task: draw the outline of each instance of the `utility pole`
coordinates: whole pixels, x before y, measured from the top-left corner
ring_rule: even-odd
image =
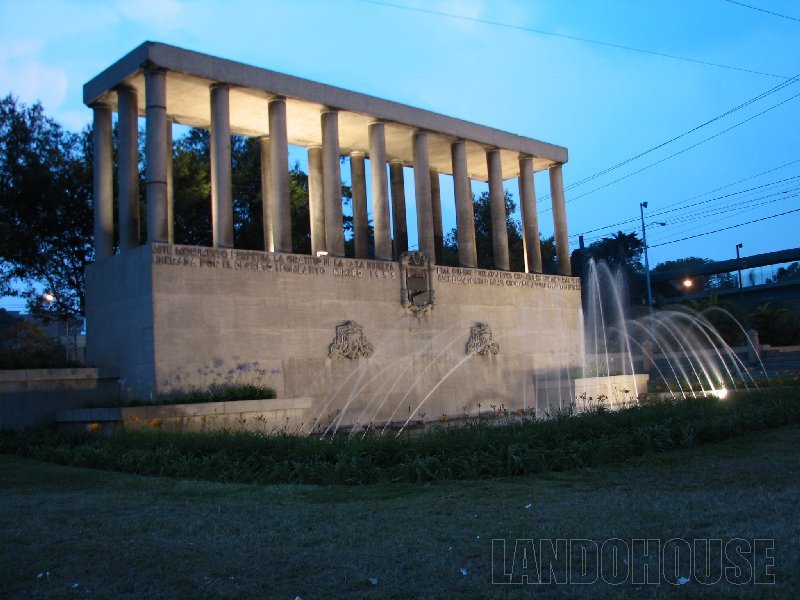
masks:
[[[646,237],[646,228],[644,220],[643,211],[649,205],[646,201],[640,203],[640,211],[642,231],[642,239],[644,247],[645,260],[646,280],[648,299],[648,303],[651,325],[652,328],[653,308],[653,302],[651,285],[648,252],[648,247]]]

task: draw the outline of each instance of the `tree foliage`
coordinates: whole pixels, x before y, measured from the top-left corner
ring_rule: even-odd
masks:
[[[714,291],[736,288],[738,284],[737,277],[731,273],[718,273],[709,275],[692,275],[691,278],[694,283],[693,288],[697,290]],[[688,257],[680,259],[662,262],[657,265],[652,272],[665,272],[673,270],[689,269],[714,263],[711,259],[696,257]]]
[[[769,303],[765,303],[757,308],[754,312],[749,315],[749,325],[759,331],[760,343],[778,346],[797,344],[800,340],[800,314],[785,307],[775,306]]]
[[[45,115],[39,102],[28,107],[9,95],[0,100],[0,289],[3,294],[26,297],[31,312],[59,316],[84,312],[84,267],[93,260],[93,229],[91,198],[92,177],[90,132],[70,133]],[[43,288],[54,296],[53,302],[45,302],[42,297]]]
[[[796,279],[800,279],[800,262],[794,262],[786,267],[780,267],[777,271],[775,278],[776,282],[793,280]]]
[[[477,196],[473,195],[473,208],[474,212],[477,267],[490,269],[494,268],[492,231],[490,200],[489,193],[485,191]],[[513,217],[516,207],[513,196],[506,190],[504,196],[506,215],[506,226],[508,239],[510,270],[521,272],[525,270],[525,262],[522,231],[520,222]],[[542,256],[543,268],[544,273],[557,273],[554,236],[540,240]],[[444,263],[454,266],[458,265],[458,248],[457,227],[445,236],[444,247]]]
[[[0,369],[22,369],[55,368],[78,366],[73,362],[66,359],[67,352],[60,342],[47,334],[33,321],[8,314],[5,310],[0,309]]]
[[[583,250],[577,249],[571,255],[572,276],[586,277],[589,263],[592,258],[596,262],[605,262],[612,271],[620,271],[624,273],[627,283],[630,302],[634,304],[640,304],[646,302],[647,294],[646,290],[645,269],[643,263],[644,244],[638,237],[636,233],[625,233],[620,231],[613,235],[605,237],[592,243]]]
[[[208,130],[193,129],[175,142],[173,159],[174,195],[174,233],[176,244],[211,246],[210,136]],[[260,141],[255,138],[232,136],[232,184],[234,227],[234,244],[238,249],[264,250],[263,223],[263,206],[261,190],[261,160]],[[292,252],[306,254],[311,252],[310,219],[308,201],[308,177],[296,162],[290,169],[290,213],[292,232]],[[344,216],[346,250],[352,256],[352,217]],[[345,203],[351,200],[350,186],[342,186],[342,196]]]
[[[591,258],[596,262],[604,261],[613,271],[621,267],[630,272],[643,273],[644,267],[642,262],[643,258],[644,245],[635,233],[624,233],[620,231],[613,235],[605,237],[591,244],[582,251],[578,249],[573,251],[571,259],[573,275],[580,276]]]

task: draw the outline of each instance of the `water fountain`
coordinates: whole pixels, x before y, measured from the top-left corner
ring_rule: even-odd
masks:
[[[581,316],[584,350],[579,361],[565,354],[557,357],[556,367],[539,368],[537,364],[527,364],[520,393],[525,399],[522,412],[542,417],[561,411],[581,411],[602,405],[609,409],[617,409],[658,397],[684,398],[715,394],[723,398],[729,389],[754,386],[754,382],[743,361],[717,331],[705,315],[681,306],[661,310],[634,318],[628,308],[626,282],[621,273],[611,271],[606,264],[590,261],[584,285],[584,304]],[[458,378],[468,372],[472,355],[458,352],[459,330],[452,327],[431,336],[423,346],[387,367],[370,373],[366,362],[350,375],[355,383],[339,386],[328,395],[320,410],[310,418],[307,430],[324,435],[373,431],[382,434],[422,423],[426,418],[425,403],[446,380]],[[347,412],[356,397],[379,376],[384,376],[384,382],[372,399],[356,411]],[[500,344],[517,337],[532,344],[536,334],[534,328],[524,328],[498,340]],[[536,323],[535,307],[527,307],[531,313],[522,322]],[[342,407],[323,424],[326,411],[332,406]],[[427,356],[424,369],[414,368],[415,361]],[[425,376],[432,370],[441,374],[436,382]],[[460,415],[467,418],[480,417],[478,413]],[[487,397],[483,405],[488,408],[493,399]],[[530,413],[527,395],[533,399]]]
[[[670,307],[634,318],[626,310],[626,285],[621,273],[613,273],[605,263],[596,263],[592,260],[589,264],[586,280],[585,320],[586,358],[583,365],[584,377],[595,374],[604,379],[614,394],[606,392],[604,400],[611,405],[631,403],[647,395],[647,376],[652,372],[657,374],[657,382],[669,396],[677,398],[712,394],[724,396],[730,388],[754,386],[753,378],[742,360],[703,313],[681,305]],[[735,317],[716,307],[728,318],[735,322]],[[580,385],[576,382],[576,395],[581,397]],[[739,325],[743,339],[747,339],[744,329]]]

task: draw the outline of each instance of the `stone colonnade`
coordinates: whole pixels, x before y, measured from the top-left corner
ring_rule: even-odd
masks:
[[[350,152],[356,258],[369,258],[365,157],[370,159],[374,233],[374,258],[380,260],[395,260],[408,249],[403,161],[390,159],[388,180],[385,123],[377,119],[369,124],[369,147]],[[148,67],[145,75],[147,241],[173,244],[171,170],[172,124],[166,109],[166,71]],[[308,146],[309,208],[312,252],[344,257],[338,110],[327,108],[320,112],[321,145]],[[268,100],[268,135],[260,139],[265,251],[292,252],[291,238],[286,99],[278,95]],[[213,246],[223,248],[233,248],[230,100],[230,87],[224,83],[209,87],[211,156],[212,224]],[[118,181],[119,245],[121,254],[140,244],[140,228],[138,212],[138,128],[139,101],[136,89],[125,84],[116,89],[119,116]],[[95,102],[93,109],[95,243],[96,259],[103,259],[113,254],[112,111],[109,105]],[[443,233],[438,170],[429,166],[429,132],[419,129],[412,132],[414,179],[419,250],[441,263],[443,251]],[[473,206],[470,179],[468,170],[466,140],[454,139],[450,142],[456,211],[459,264],[464,267],[477,267]],[[526,272],[542,272],[532,155],[519,155],[519,184]],[[491,214],[494,266],[501,271],[510,269],[500,148],[486,149]],[[571,275],[561,163],[550,167],[549,172],[559,274]]]

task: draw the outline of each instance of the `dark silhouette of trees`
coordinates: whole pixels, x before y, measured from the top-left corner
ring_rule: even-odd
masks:
[[[207,130],[193,129],[174,143],[173,167],[175,208],[174,213],[175,243],[191,245],[211,245],[210,137]],[[242,249],[263,250],[263,208],[261,190],[260,141],[255,138],[232,136],[232,182],[235,246]],[[310,219],[308,204],[308,177],[300,168],[298,163],[290,168],[290,208],[293,252],[307,254],[311,252]],[[352,217],[345,215],[344,220],[347,253],[352,256]],[[350,186],[342,186],[342,194],[345,204],[351,200]]]
[[[643,263],[644,244],[635,233],[624,233],[620,231],[613,235],[605,237],[589,245],[582,251],[578,249],[572,252],[571,258],[572,274],[585,279],[590,260],[605,262],[612,271],[623,271],[627,284],[630,302],[634,304],[646,303],[647,294],[646,290],[645,269]]]
[[[732,289],[738,286],[736,276],[730,273],[720,273],[709,275],[693,275],[694,288],[698,290],[712,291],[728,289]],[[715,262],[710,259],[695,257],[687,257],[679,259],[660,263],[651,271],[656,272],[663,272],[706,265]]]
[[[491,212],[488,192],[483,192],[478,196],[473,195],[477,264],[479,268],[494,269],[491,217]],[[508,238],[510,270],[521,272],[525,270],[522,232],[520,222],[513,217],[516,207],[511,194],[506,190],[504,196],[507,219],[506,224]],[[556,273],[556,254],[553,236],[540,240],[542,253],[543,269],[544,273]],[[444,246],[444,264],[455,266],[459,265],[458,256],[458,248],[457,229],[453,228],[445,237]]]
[[[91,198],[92,177],[90,132],[88,128],[79,133],[70,133],[45,115],[39,102],[28,107],[9,95],[0,100],[0,292],[5,295],[21,296],[27,299],[29,310],[47,316],[62,316],[84,313],[84,267],[93,260],[93,228]],[[52,294],[52,301],[43,300],[43,290]]]

